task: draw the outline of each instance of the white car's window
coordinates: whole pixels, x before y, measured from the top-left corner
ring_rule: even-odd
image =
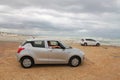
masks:
[[[95,40],[91,39],[86,39],[86,41],[94,41],[95,43]]]

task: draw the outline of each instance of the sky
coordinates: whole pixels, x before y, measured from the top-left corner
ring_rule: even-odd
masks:
[[[0,0],[0,31],[5,32],[15,33],[31,35],[50,36],[58,36],[67,37],[65,36],[74,37],[94,37],[113,38],[120,38],[120,0]]]

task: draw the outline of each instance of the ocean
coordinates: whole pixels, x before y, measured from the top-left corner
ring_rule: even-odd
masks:
[[[87,38],[94,39],[100,41],[101,45],[109,45],[116,46],[120,46],[120,38],[118,39],[102,38],[98,37],[100,38],[96,37],[75,37],[71,36],[73,37],[69,36],[71,37],[65,36],[56,36],[58,37],[54,36],[35,36],[35,38],[48,38],[61,40],[75,42],[76,43],[80,43],[80,42],[82,38]],[[0,41],[23,41],[30,38],[33,38],[33,36],[0,36]]]
[[[104,45],[109,45],[116,46],[120,46],[120,39],[113,39],[109,40],[107,39],[103,39],[105,40],[100,40],[101,44]]]
[[[98,40],[101,44],[102,45],[107,45],[116,46],[120,46],[120,39],[114,39],[106,38],[102,38],[90,37],[84,37],[86,38]],[[75,42],[80,43],[80,42],[82,38],[77,37],[73,37],[68,39],[75,40]]]

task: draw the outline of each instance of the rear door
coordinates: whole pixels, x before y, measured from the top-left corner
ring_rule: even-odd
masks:
[[[39,63],[43,63],[41,64],[48,63],[48,51],[45,45],[45,41],[41,40],[37,40],[39,41],[35,41],[31,44],[33,45],[33,50],[32,50],[34,54],[33,54],[35,57],[36,62]]]

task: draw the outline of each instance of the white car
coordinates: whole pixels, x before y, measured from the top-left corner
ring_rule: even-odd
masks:
[[[81,50],[77,49],[67,46],[63,43],[61,41],[55,40],[46,40],[36,39],[32,39],[30,40],[26,40],[18,49],[17,54],[17,58],[19,62],[20,62],[22,67],[26,68],[30,68],[32,65],[37,64],[69,64],[71,66],[75,67],[82,63],[84,58],[84,54]]]
[[[92,39],[81,39],[81,44],[82,46],[86,46],[91,45],[100,46],[100,42],[96,40]]]

